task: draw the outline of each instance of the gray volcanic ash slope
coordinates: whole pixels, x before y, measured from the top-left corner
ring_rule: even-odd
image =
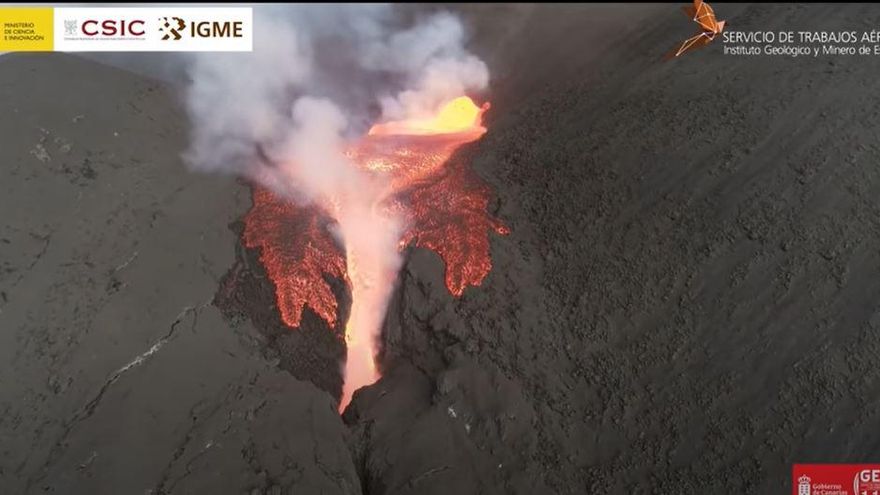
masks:
[[[0,363],[0,493],[225,493],[297,484],[304,492],[332,491],[341,486],[354,494],[359,484],[344,442],[344,427],[329,396],[308,383],[294,380],[265,359],[249,323],[231,327],[211,303],[222,275],[233,262],[236,238],[227,226],[247,210],[248,191],[231,179],[187,173],[178,156],[186,143],[186,119],[161,84],[67,55],[11,55],[0,57],[0,123],[0,212]]]
[[[355,404],[369,421],[358,424],[374,486],[388,488],[427,472],[437,485],[461,483],[468,475],[477,491],[533,493],[539,485],[558,493],[651,491],[661,493],[779,493],[787,488],[791,462],[854,462],[880,459],[880,432],[876,428],[879,282],[878,221],[878,99],[874,93],[880,62],[870,58],[800,59],[725,57],[715,45],[668,64],[658,63],[679,23],[675,13],[645,21],[580,70],[572,68],[590,36],[561,30],[538,8],[523,24],[525,35],[490,54],[511,78],[499,81],[487,137],[470,148],[476,168],[498,191],[498,215],[511,226],[512,235],[493,241],[493,270],[482,287],[454,302],[444,291],[439,258],[424,252],[411,256],[386,330],[388,353],[408,362]],[[724,17],[739,29],[842,29],[861,24],[868,7],[784,6],[725,6]],[[533,60],[547,69],[517,78],[515,71],[528,73]],[[421,399],[412,389],[395,383],[421,383]],[[401,438],[393,425],[407,425],[410,436]],[[446,427],[445,443],[429,436]]]
[[[595,6],[471,7],[464,10],[493,76],[488,135],[459,152],[496,191],[492,210],[512,229],[509,236],[492,238],[493,269],[482,285],[454,299],[444,286],[442,261],[430,251],[410,249],[386,319],[381,381],[359,392],[341,420],[328,393],[339,386],[325,362],[305,370],[291,359],[311,337],[280,338],[265,279],[230,227],[248,209],[247,189],[234,181],[187,174],[177,157],[185,145],[185,120],[160,85],[66,56],[6,56],[0,60],[0,103],[4,115],[26,115],[22,121],[0,121],[2,208],[0,333],[0,483],[10,491],[73,493],[595,493],[778,493],[787,489],[791,463],[880,461],[880,432],[877,428],[880,233],[877,75],[880,68],[874,58],[723,57],[719,43],[667,64],[658,59],[692,29],[674,6],[655,5],[636,12]],[[719,15],[739,29],[861,29],[870,6],[721,5]],[[250,271],[238,291],[222,285],[232,267]],[[222,313],[209,302],[227,288],[236,304]],[[597,33],[603,24],[631,19],[617,34]],[[330,360],[336,351],[328,339],[322,350]]]

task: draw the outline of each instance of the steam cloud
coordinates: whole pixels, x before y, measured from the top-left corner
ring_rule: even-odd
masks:
[[[485,89],[489,80],[487,66],[464,48],[465,32],[459,19],[446,11],[425,16],[405,26],[399,11],[388,5],[309,6],[272,6],[255,8],[254,52],[237,54],[204,53],[195,55],[190,74],[191,82],[186,95],[187,109],[193,123],[192,145],[184,157],[197,170],[240,173],[257,179],[281,193],[296,195],[300,201],[315,197],[314,181],[333,184],[346,167],[340,167],[340,145],[345,139],[361,135],[372,122],[381,119],[422,118],[435,111],[440,104],[464,93]],[[288,163],[289,154],[309,156],[312,160],[295,162],[298,170],[287,170],[283,181],[305,182],[291,190],[278,184],[277,170],[258,170],[268,164],[260,160],[259,149],[276,163]],[[322,136],[320,143],[303,139],[305,133]],[[306,151],[296,144],[309,144]]]
[[[311,202],[324,207],[338,222],[335,233],[345,248],[353,300],[347,331],[349,341],[343,406],[354,390],[379,378],[372,364],[373,340],[377,339],[400,262],[397,246],[404,226],[400,220],[376,212],[384,188],[381,180],[355,167],[344,154],[346,142],[365,133],[369,124],[381,119],[425,118],[445,102],[463,94],[485,89],[489,78],[486,65],[464,48],[465,32],[460,20],[450,13],[433,13],[405,23],[400,11],[386,5],[259,7],[254,11],[254,52],[239,54],[199,54],[191,61],[190,84],[186,93],[186,104],[193,126],[191,144],[184,159],[195,170],[243,175],[302,205]]]

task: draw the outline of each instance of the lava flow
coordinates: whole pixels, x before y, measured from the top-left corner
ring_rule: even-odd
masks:
[[[352,308],[345,329],[347,350],[341,411],[348,405],[355,390],[380,378],[375,362],[385,310],[397,273],[397,267],[388,264],[381,250],[400,251],[410,244],[434,250],[446,264],[445,282],[452,295],[460,296],[468,286],[479,286],[491,269],[488,234],[492,231],[503,235],[509,231],[502,223],[487,213],[491,190],[465,163],[448,160],[461,145],[478,139],[487,131],[482,125],[482,115],[489,106],[477,107],[469,97],[460,97],[446,104],[433,118],[390,122],[374,125],[362,139],[351,144],[344,154],[363,172],[382,179],[383,189],[367,203],[336,197],[322,205],[299,206],[260,187],[254,186],[253,207],[245,217],[244,244],[250,248],[261,248],[261,260],[275,285],[277,302],[283,320],[289,327],[299,327],[306,306],[332,326],[337,322],[337,303],[325,276],[346,280],[352,294]],[[331,234],[331,226],[339,231],[345,245],[340,247]],[[373,239],[390,238],[396,241],[394,246]],[[372,229],[364,243],[364,225]],[[347,235],[359,228],[361,235]],[[360,242],[345,242],[357,238]]]

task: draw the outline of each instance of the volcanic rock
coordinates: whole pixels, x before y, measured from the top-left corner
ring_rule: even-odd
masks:
[[[409,249],[385,323],[381,381],[360,390],[341,419],[335,409],[335,331],[284,337],[268,286],[233,226],[250,206],[247,187],[231,179],[188,174],[178,157],[186,142],[186,119],[166,88],[156,82],[65,55],[0,56],[0,188],[0,477],[0,486],[10,493],[631,493],[778,493],[787,490],[793,462],[873,462],[880,456],[875,403],[880,391],[879,281],[878,173],[876,65],[868,59],[837,57],[833,66],[812,58],[723,56],[719,42],[665,64],[659,59],[692,29],[675,7],[569,6],[462,6],[480,53],[490,64],[493,77],[486,136],[458,152],[496,192],[491,212],[511,228],[508,236],[491,238],[492,271],[457,299],[445,288],[441,258],[426,249]],[[851,29],[870,17],[871,6],[724,5],[717,12],[738,30]]]

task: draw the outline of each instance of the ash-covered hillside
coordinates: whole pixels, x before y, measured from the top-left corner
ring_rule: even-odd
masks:
[[[793,462],[872,462],[880,456],[875,404],[880,394],[877,377],[880,226],[876,81],[880,65],[871,58],[724,57],[721,41],[666,64],[660,59],[694,29],[675,4],[643,6],[473,6],[460,8],[493,75],[486,136],[457,152],[495,191],[491,211],[510,228],[509,236],[491,236],[493,268],[481,285],[454,299],[444,284],[441,259],[429,250],[409,249],[385,323],[381,381],[359,392],[342,418],[336,412],[338,337],[312,328],[300,336],[284,335],[265,272],[240,241],[240,220],[251,204],[248,186],[231,178],[188,173],[180,159],[189,129],[172,87],[68,55],[3,55],[0,64],[0,130],[0,485],[6,493],[616,493],[777,493],[787,489]],[[732,30],[866,29],[870,6],[718,4],[716,11]]]

